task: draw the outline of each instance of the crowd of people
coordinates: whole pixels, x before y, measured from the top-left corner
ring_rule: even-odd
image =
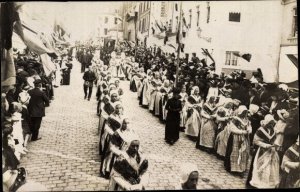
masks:
[[[137,93],[138,103],[159,119],[165,126],[165,140],[171,147],[182,135],[186,135],[191,141],[195,142],[195,147],[208,153],[216,155],[224,164],[224,168],[230,173],[242,176],[248,172],[247,187],[252,188],[295,188],[300,186],[299,169],[299,162],[298,93],[284,84],[265,83],[260,69],[254,72],[251,79],[247,79],[243,71],[234,71],[230,74],[215,74],[215,63],[208,65],[205,59],[200,60],[194,53],[190,61],[186,58],[179,60],[179,72],[176,79],[176,58],[174,54],[167,54],[159,49],[139,47],[136,51],[129,48],[107,54],[102,49],[88,48],[76,48],[76,59],[80,62],[84,80],[83,89],[85,94],[84,99],[90,100],[94,86],[96,87],[97,111],[99,118],[98,130],[99,136],[99,154],[101,158],[101,164],[99,170],[100,176],[109,180],[109,190],[143,190],[148,168],[148,161],[142,152],[140,145],[140,137],[131,126],[122,103],[122,97],[125,91],[120,86],[120,80],[130,80],[130,90]],[[54,88],[60,86],[62,79],[62,71],[72,59],[72,50],[67,54],[54,60],[57,70],[47,76],[41,66],[39,57],[33,54],[23,56],[18,54],[15,59],[17,75],[17,82],[15,86],[7,87],[2,89],[1,119],[3,146],[2,155],[4,159],[5,170],[17,170],[22,155],[26,155],[28,142],[40,140],[39,131],[42,119],[45,115],[45,107],[49,106],[54,96]],[[199,173],[196,166],[182,164],[182,181],[176,189],[196,189]]]
[[[220,76],[215,73],[215,63],[207,65],[204,59],[200,60],[194,53],[190,61],[181,58],[179,65],[178,85],[174,85],[176,70],[175,54],[166,54],[159,50],[155,52],[151,49],[141,48],[137,54],[137,60],[139,64],[132,69],[132,76],[130,86],[130,90],[137,93],[139,104],[166,123],[165,132],[165,141],[172,146],[179,138],[179,132],[182,131],[195,143],[195,147],[208,153],[214,154],[224,162],[224,167],[228,172],[242,176],[248,169],[251,160],[249,175],[247,181],[247,186],[257,188],[282,188],[299,187],[299,161],[299,141],[298,112],[299,106],[298,93],[290,89],[285,84],[265,83],[260,69],[254,72],[251,79],[246,79],[244,71],[234,71],[226,76],[223,72]]]
[[[97,112],[99,119],[98,132],[100,137],[99,142],[99,151],[101,158],[101,164],[99,170],[101,177],[108,179],[110,179],[109,190],[140,190],[144,189],[143,181],[143,177],[148,168],[148,163],[140,149],[140,139],[138,135],[130,126],[130,122],[125,113],[122,103],[123,90],[120,86],[120,79],[125,78],[123,71],[124,57],[120,58],[113,54],[109,65],[105,65],[99,50],[95,50],[91,52],[93,56],[90,65],[85,65],[84,60],[80,63],[85,66],[85,70],[83,76],[84,83],[83,86],[85,93],[84,99],[90,100],[94,84],[97,88],[96,96],[98,101]],[[122,63],[122,68],[120,68],[120,63]]]
[[[15,191],[20,187],[24,187],[26,172],[23,167],[19,167],[21,158],[26,155],[29,151],[27,148],[29,142],[33,142],[41,139],[39,132],[41,126],[42,120],[45,115],[45,108],[50,106],[51,101],[54,97],[55,87],[59,87],[62,79],[62,69],[67,68],[66,65],[69,61],[67,55],[62,55],[61,57],[51,58],[56,66],[56,70],[47,75],[46,74],[40,57],[32,52],[25,52],[21,54],[20,50],[14,54],[14,59],[16,74],[16,84],[9,86],[2,86],[1,95],[1,117],[2,139],[2,154],[4,185],[5,191]],[[40,186],[35,184],[32,186]],[[42,190],[46,188],[38,188]]]
[[[241,176],[248,172],[247,184],[248,188],[287,188],[299,186],[299,157],[299,153],[294,153],[299,150],[298,109],[298,93],[284,84],[268,83],[263,82],[263,75],[260,69],[254,72],[251,79],[247,79],[243,71],[234,71],[230,74],[216,75],[214,63],[207,65],[205,59],[200,60],[194,53],[190,62],[186,59],[180,59],[179,75],[176,84],[176,59],[174,54],[165,54],[159,48],[154,51],[150,49],[140,48],[135,52],[129,49],[112,53],[108,65],[104,65],[100,52],[95,54],[92,63],[88,71],[94,71],[96,80],[90,82],[96,82],[98,103],[97,110],[99,117],[99,132],[100,136],[99,149],[101,159],[100,176],[114,180],[112,170],[116,171],[115,162],[124,156],[120,151],[126,151],[131,144],[132,140],[126,141],[126,134],[132,132],[123,113],[122,99],[123,91],[119,86],[120,79],[130,80],[130,90],[137,93],[139,104],[166,124],[165,131],[165,142],[172,145],[180,138],[180,130],[195,143],[195,147],[210,154],[215,154],[220,160],[224,161],[224,168],[230,173]],[[129,176],[119,170],[119,174],[123,173],[122,178],[128,181]],[[126,147],[122,146],[127,143]]]

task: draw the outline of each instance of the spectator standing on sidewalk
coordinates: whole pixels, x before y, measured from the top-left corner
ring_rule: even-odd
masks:
[[[38,80],[35,80],[34,83],[35,88],[31,90],[28,91],[29,94],[31,98],[28,105],[28,110],[31,120],[31,124],[32,139],[30,140],[35,141],[40,139],[42,139],[38,137],[39,133],[39,130],[41,125],[42,119],[45,115],[45,107],[48,106],[49,106],[49,99],[46,95],[45,92],[42,91],[42,82],[39,78]]]
[[[96,77],[93,71],[92,72],[92,67],[90,66],[88,70],[88,71],[85,72],[83,77],[84,81],[84,92],[85,96],[84,99],[86,99],[88,95],[88,101],[90,100],[92,94],[93,84],[93,83],[96,79]],[[89,93],[86,92],[90,91],[89,92]]]

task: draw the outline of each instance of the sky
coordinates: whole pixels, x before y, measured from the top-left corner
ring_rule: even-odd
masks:
[[[24,2],[22,9],[23,20],[32,22],[37,26],[42,29],[46,29],[48,31],[53,29],[55,19],[59,25],[60,23],[66,30],[70,32],[72,37],[77,40],[80,39],[87,38],[96,25],[96,20],[98,15],[105,13],[113,13],[115,8],[120,6],[122,2],[113,2],[108,2]]]

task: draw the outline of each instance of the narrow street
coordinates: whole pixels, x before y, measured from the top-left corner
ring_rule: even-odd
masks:
[[[97,133],[98,117],[96,114],[96,108],[97,102],[95,97],[96,89],[94,88],[91,101],[84,100],[82,75],[80,72],[80,64],[75,60],[71,74],[71,81],[69,86],[62,86],[55,89],[55,99],[46,110],[46,116],[43,120],[40,132],[42,140],[30,143],[28,148],[30,153],[21,159],[21,166],[25,166],[28,171],[28,180],[33,180],[42,183],[49,189],[53,191],[87,190],[92,191],[106,190],[109,181],[99,177],[99,172],[98,137]],[[129,90],[129,81],[124,81],[120,83],[124,90],[124,95],[122,99],[125,111],[130,120],[130,126],[141,136],[141,149],[148,159],[149,163],[148,173],[150,178],[146,188],[147,189],[157,190],[172,189],[180,182],[179,167],[184,162],[192,162],[197,164],[200,172],[200,178],[198,184],[198,189],[226,189],[245,188],[245,183],[246,177],[243,178],[227,173],[223,166],[223,161],[217,159],[214,155],[210,155],[195,148],[195,143],[191,141],[182,133],[178,142],[171,146],[164,142],[164,125],[155,117],[146,110],[138,105],[137,95]]]

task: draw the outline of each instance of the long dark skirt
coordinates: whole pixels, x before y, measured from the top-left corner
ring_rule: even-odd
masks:
[[[17,167],[20,163],[16,156],[15,155],[13,151],[10,147],[6,147],[5,149],[4,147],[3,153],[5,157],[5,162],[6,166],[10,167],[12,169],[17,169]]]
[[[141,91],[141,95],[139,99],[139,105],[143,105],[143,95],[144,89],[144,85],[141,86],[143,86]]]
[[[299,186],[295,186],[296,182],[300,179],[299,172],[299,168],[298,170],[296,169],[291,169],[289,173],[288,173],[284,171],[282,172],[281,176],[281,180],[279,186],[279,188],[295,188]]]
[[[178,112],[173,112],[169,111],[167,115],[166,121],[165,132],[165,140],[168,142],[175,142],[179,139],[180,123],[180,113]]]
[[[101,113],[101,102],[102,102],[99,98],[97,105],[97,114],[100,115]]]
[[[163,107],[162,98],[159,103],[159,117],[160,121],[163,121]]]
[[[230,133],[230,136],[229,136],[227,145],[226,150],[224,163],[225,169],[229,172],[231,172],[231,162],[230,157],[232,152],[233,144],[233,135],[234,134]]]
[[[103,155],[104,154],[104,150],[102,150],[102,137],[104,133],[104,127],[106,123],[106,120],[105,120],[102,126],[101,128],[100,126],[100,131],[99,146],[99,155]],[[100,116],[99,120],[101,118]],[[104,146],[103,148],[105,148]]]
[[[130,84],[130,90],[133,92],[137,92],[137,87],[135,81],[136,80],[132,80]]]

